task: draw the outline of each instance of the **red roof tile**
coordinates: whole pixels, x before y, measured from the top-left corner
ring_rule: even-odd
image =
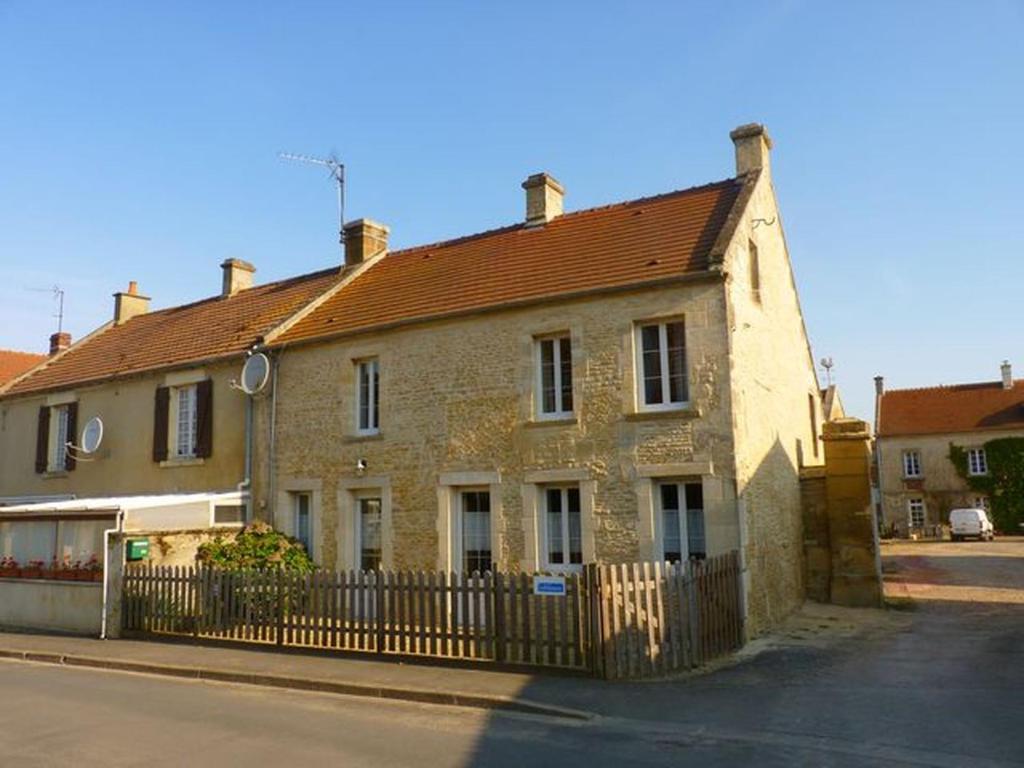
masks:
[[[745,181],[732,178],[723,182],[605,207],[565,214],[537,228],[521,224],[454,240],[389,253],[273,341],[287,343],[375,327],[575,293],[588,290],[622,287],[707,270],[714,241],[726,223]]]
[[[1010,389],[1004,388],[1001,382],[992,382],[928,388],[885,391],[881,398],[878,431],[879,437],[969,432],[1008,429],[1024,429],[1024,380],[1017,380]]]
[[[139,315],[120,325],[110,325],[83,339],[47,365],[10,388],[5,395],[64,388],[140,372],[174,367],[243,353],[272,329],[340,280],[339,268],[328,270],[244,290],[230,297],[214,297],[194,303]]]
[[[0,350],[0,386],[32,368],[46,359],[45,355],[9,350]]]

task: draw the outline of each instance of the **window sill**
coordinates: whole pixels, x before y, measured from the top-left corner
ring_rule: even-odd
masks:
[[[42,480],[49,480],[65,478],[69,477],[69,472],[66,470],[48,470],[40,475]]]
[[[577,426],[579,422],[575,415],[569,415],[569,416],[553,418],[535,418],[529,421],[525,422],[524,426],[528,428],[558,427],[573,426]]]
[[[381,432],[377,431],[378,432],[366,433],[358,433],[347,435],[343,438],[343,443],[360,443],[378,440],[382,440],[383,436]]]
[[[205,458],[190,458],[180,457],[178,458],[172,458],[161,461],[158,465],[162,468],[171,468],[186,467],[201,466],[205,464]]]
[[[686,408],[672,409],[644,410],[625,414],[626,421],[640,422],[644,421],[674,419],[689,419],[698,418],[702,415],[700,409],[696,407],[684,407]]]

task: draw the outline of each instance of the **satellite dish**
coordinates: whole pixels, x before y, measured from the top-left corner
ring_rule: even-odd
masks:
[[[265,389],[270,373],[270,361],[264,353],[255,353],[246,360],[242,370],[240,387],[247,395],[254,395]]]
[[[101,445],[104,433],[104,424],[99,416],[90,419],[85,425],[81,434],[80,445],[80,451],[85,454],[93,454]]]

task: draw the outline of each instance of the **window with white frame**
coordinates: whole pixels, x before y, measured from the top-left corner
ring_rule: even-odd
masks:
[[[968,450],[967,454],[968,462],[968,471],[970,475],[975,476],[985,475],[988,473],[987,462],[987,457],[984,448],[973,448]]]
[[[364,496],[357,499],[357,526],[358,546],[360,569],[364,571],[378,570],[381,566],[382,560],[382,499],[378,496]]]
[[[64,470],[66,466],[67,446],[73,439],[69,434],[70,405],[59,405],[51,408],[50,414],[51,426],[51,436],[48,466],[48,470],[52,472]]]
[[[460,529],[461,556],[461,565],[464,573],[485,572],[492,570],[491,519],[491,503],[489,490],[478,490],[461,490],[458,496]]]
[[[667,481],[658,484],[658,509],[661,516],[660,558],[668,562],[676,562],[692,558],[705,559],[707,551],[702,483],[698,482],[687,482]]]
[[[904,478],[921,478],[921,466],[920,455],[918,451],[905,451],[903,454]]]
[[[926,516],[924,499],[918,498],[912,498],[908,500],[908,507],[909,525],[913,528],[919,528],[925,525]]]
[[[175,456],[179,458],[192,458],[196,456],[198,429],[197,385],[188,385],[175,388],[176,408],[176,428],[174,445],[175,449]]]
[[[638,405],[642,410],[666,410],[682,408],[688,403],[689,396],[686,366],[685,327],[682,319],[668,322],[638,324],[636,330]]]
[[[312,557],[312,529],[311,494],[307,492],[297,492],[292,494],[293,516],[293,535],[304,547],[307,553]]]
[[[579,486],[552,487],[544,488],[545,550],[546,567],[553,570],[575,570],[583,564],[580,492]]]
[[[537,355],[537,394],[538,414],[539,418],[557,418],[570,416],[573,411],[572,347],[570,338],[568,334],[538,339],[536,343]]]
[[[361,434],[376,434],[379,430],[379,361],[377,357],[357,362],[357,431]]]

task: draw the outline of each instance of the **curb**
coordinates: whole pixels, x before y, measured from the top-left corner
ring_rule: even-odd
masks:
[[[226,683],[331,694],[406,701],[446,706],[467,707],[563,718],[581,721],[591,721],[596,715],[586,711],[542,703],[520,698],[424,689],[388,687],[231,671],[197,667],[185,667],[165,664],[73,655],[51,652],[40,652],[0,649],[0,659],[6,659],[55,665],[130,672],[193,680]]]

